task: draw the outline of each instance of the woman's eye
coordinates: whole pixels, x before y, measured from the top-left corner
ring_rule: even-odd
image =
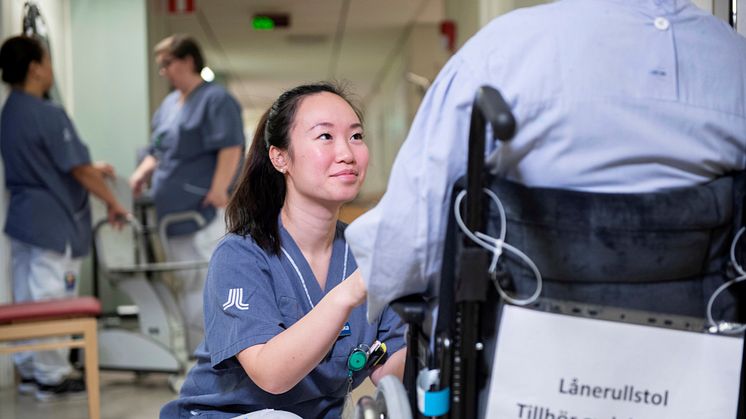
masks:
[[[355,133],[352,137],[351,139],[354,140],[363,140],[364,138],[363,134],[361,133]]]
[[[327,133],[323,133],[323,134],[316,138],[327,140],[331,140],[332,138],[331,134]]]

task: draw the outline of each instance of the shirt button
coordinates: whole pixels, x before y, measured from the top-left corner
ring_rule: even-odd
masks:
[[[658,29],[662,31],[664,31],[668,29],[670,25],[670,23],[666,18],[662,17],[656,17],[654,21],[654,26]]]

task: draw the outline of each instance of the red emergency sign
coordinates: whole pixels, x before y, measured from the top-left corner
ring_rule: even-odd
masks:
[[[195,8],[195,0],[168,0],[168,12],[171,14],[185,14],[194,12]]]

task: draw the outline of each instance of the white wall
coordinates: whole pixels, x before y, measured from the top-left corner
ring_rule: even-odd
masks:
[[[692,0],[693,3],[704,10],[706,10],[710,12],[712,12],[713,8],[713,1],[715,0]]]
[[[52,60],[55,76],[55,83],[61,94],[65,108],[72,113],[72,100],[73,94],[71,76],[72,75],[70,53],[71,46],[70,29],[69,0],[35,0],[47,25],[52,53]],[[28,0],[2,0],[2,21],[0,27],[1,34],[3,39],[15,35],[20,35],[22,28],[21,24],[24,3]]]
[[[146,52],[151,58],[153,54],[153,49],[156,44],[166,37],[172,35],[167,12],[165,9],[165,2],[159,1],[147,1],[147,45]],[[164,78],[159,75],[157,66],[154,59],[148,59],[149,65],[148,73],[149,81],[149,115],[152,115],[157,109],[164,97],[169,93],[170,89],[169,85]],[[148,142],[144,139],[142,145]]]
[[[136,150],[148,142],[150,117],[148,88],[149,82],[147,27],[147,0],[69,0],[70,4],[74,105],[75,111],[73,119],[80,136],[87,144],[94,161],[103,160],[113,165],[118,175],[126,178],[133,172],[136,164]],[[91,257],[87,257],[82,268],[79,290],[82,295],[93,293]],[[112,293],[109,283],[101,281],[98,292],[105,311],[109,310],[121,300]],[[94,219],[103,217],[101,205],[94,205]]]
[[[366,129],[366,137],[369,145],[371,157],[366,180],[361,191],[360,200],[364,205],[366,200],[376,199],[382,195],[386,188],[391,167],[401,145],[405,139],[415,113],[422,99],[424,93],[421,87],[407,80],[407,74],[412,73],[431,82],[450,56],[442,42],[437,25],[418,25],[413,28],[401,52],[394,60],[376,93],[363,104]]]
[[[82,139],[88,144],[93,159],[106,161],[112,164],[120,175],[129,176],[135,168],[135,148],[146,143],[149,135],[149,115],[147,21],[145,0],[71,0],[73,82],[75,94],[74,101],[74,121]]]
[[[363,201],[376,198],[382,194],[385,189],[393,160],[405,137],[409,125],[405,79],[406,70],[404,56],[400,55],[390,67],[390,71],[383,80],[377,93],[363,107],[367,143],[369,147],[370,157],[367,175],[359,198]]]
[[[515,9],[537,5],[550,2],[551,0],[475,0],[465,2],[461,0],[445,0],[445,12],[447,19],[455,20],[457,27],[457,47],[461,46],[482,27],[496,17],[511,11]]]

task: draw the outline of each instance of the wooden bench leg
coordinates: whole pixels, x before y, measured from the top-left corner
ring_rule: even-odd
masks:
[[[88,407],[90,419],[100,419],[100,396],[99,373],[98,347],[97,332],[97,323],[95,318],[86,320],[84,335],[85,347],[85,369],[86,387],[88,399]]]

